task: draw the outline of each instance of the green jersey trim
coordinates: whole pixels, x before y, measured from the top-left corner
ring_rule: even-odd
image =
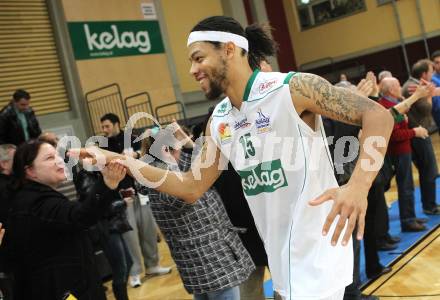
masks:
[[[244,94],[243,99],[243,101],[247,101],[249,97],[252,87],[253,84],[259,72],[260,72],[259,69],[256,69],[252,74],[247,83]]]
[[[289,84],[291,78],[296,74],[299,74],[296,72],[289,72],[287,76],[285,78],[283,82],[283,84]]]
[[[272,90],[267,93],[262,97],[251,100],[246,101],[249,102],[258,101],[263,99],[268,96],[272,93],[278,90],[284,86],[282,85],[281,85],[276,88]]]

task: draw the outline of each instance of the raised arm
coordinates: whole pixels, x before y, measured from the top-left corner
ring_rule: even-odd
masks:
[[[426,85],[418,85],[413,94],[399,103],[394,106],[393,108],[399,112],[400,114],[404,114],[408,112],[412,105],[420,99],[427,97],[431,94],[433,90],[430,86]]]
[[[309,203],[313,205],[318,205],[325,201],[334,200],[333,208],[329,215],[323,228],[323,235],[327,233],[336,216],[340,215],[339,221],[333,234],[332,243],[336,244],[348,218],[348,226],[343,239],[343,244],[347,243],[358,220],[358,239],[362,239],[364,227],[364,221],[367,205],[367,195],[373,181],[382,165],[382,160],[373,169],[363,167],[366,162],[375,162],[375,158],[370,155],[373,151],[365,151],[365,141],[372,136],[382,145],[371,144],[375,151],[380,153],[382,159],[386,152],[386,148],[393,126],[393,119],[388,110],[366,97],[355,93],[347,89],[335,87],[324,79],[316,75],[304,73],[291,77],[290,87],[293,104],[299,115],[308,112],[322,115],[346,123],[361,126],[363,132],[360,142],[360,155],[354,171],[348,183],[340,188],[328,190],[324,194]]]

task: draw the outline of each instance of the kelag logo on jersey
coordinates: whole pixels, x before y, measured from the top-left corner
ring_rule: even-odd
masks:
[[[244,192],[247,196],[254,196],[264,192],[269,193],[273,192],[282,187],[288,186],[287,180],[283,169],[281,163],[279,159],[276,160],[262,163],[254,167],[248,169],[237,171],[242,179],[242,184]]]
[[[245,128],[251,125],[247,120],[246,116],[245,118],[240,121],[236,121],[234,125],[234,129],[237,130],[241,128]]]
[[[270,119],[268,116],[264,115],[261,109],[261,107],[258,112],[258,116],[255,122],[256,124],[257,132],[260,133],[265,133],[270,131],[271,130],[270,123]]]

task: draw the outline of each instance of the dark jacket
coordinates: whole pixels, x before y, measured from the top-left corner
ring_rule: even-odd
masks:
[[[0,111],[0,144],[13,144],[17,146],[24,142],[25,142],[25,135],[22,127],[18,119],[14,108],[12,102],[6,106]],[[24,112],[28,125],[28,131],[30,139],[35,139],[41,134],[41,130],[37,119],[35,115],[33,110],[31,108]]]
[[[102,212],[102,216],[99,222],[98,230],[100,231],[100,238],[108,239],[110,233],[118,233],[122,234],[133,229],[129,224],[126,213],[126,203],[116,190],[114,193],[110,194],[111,199],[107,199],[111,204]],[[102,176],[100,172],[90,172],[83,169],[79,170],[76,167],[73,178],[75,187],[80,199],[86,199],[86,196],[91,193],[95,185],[99,183],[102,179]],[[93,240],[96,241],[97,236],[92,236]]]
[[[432,113],[432,101],[428,100],[430,99],[426,97],[420,99],[413,104],[407,114],[408,115],[409,127],[410,128],[421,126],[428,130],[430,134],[437,130],[437,127],[433,118]],[[410,85],[416,85],[420,84],[420,81],[412,77],[410,77],[407,81],[402,88],[402,94],[404,98],[409,98],[410,94],[408,90]]]
[[[10,184],[10,176],[5,175],[0,173],[0,221],[3,225],[3,228],[8,228],[7,222],[9,209],[10,209],[11,199],[8,195],[8,187]],[[9,232],[7,229],[6,233],[5,240],[0,248],[0,273],[9,273],[9,268],[6,264],[7,260],[5,250],[5,241]]]
[[[121,130],[119,134],[108,138],[108,147],[101,147],[104,149],[117,153],[121,153],[125,150],[124,147],[124,131]],[[133,178],[131,176],[127,175],[120,183],[117,189],[121,189],[134,188],[135,186]],[[136,151],[140,150],[141,144],[141,142],[134,142],[137,137],[135,135],[131,135],[130,140],[131,142],[129,146],[135,151]]]
[[[45,300],[62,300],[65,294],[71,292],[78,300],[90,300],[105,299],[95,264],[91,245],[86,232],[87,228],[96,223],[108,205],[109,194],[113,192],[101,181],[87,197],[81,202],[68,200],[65,196],[49,187],[35,182],[29,181],[19,190],[13,196],[8,225],[8,250],[11,260],[14,265],[14,274],[16,282],[16,300],[26,299]]]

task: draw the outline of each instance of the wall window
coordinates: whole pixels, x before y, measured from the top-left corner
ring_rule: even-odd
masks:
[[[302,29],[306,29],[312,27],[326,23],[330,21],[348,16],[366,9],[365,2],[364,0],[295,0],[297,6],[301,27]]]

